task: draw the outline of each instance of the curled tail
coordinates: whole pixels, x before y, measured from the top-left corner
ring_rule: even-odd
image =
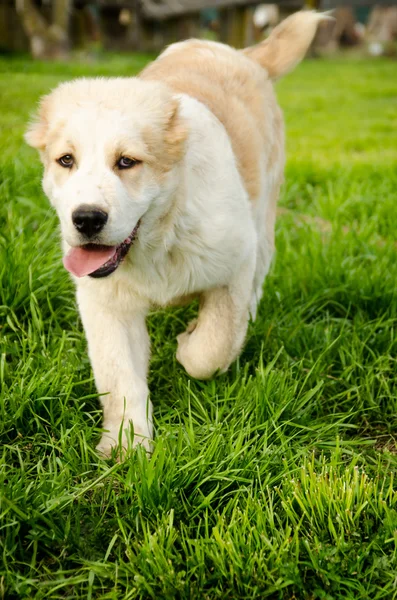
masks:
[[[268,38],[260,44],[244,49],[242,52],[267,70],[271,79],[276,79],[284,75],[294,68],[304,57],[316,33],[317,29],[319,23],[325,20],[334,20],[328,14],[311,11],[301,11],[292,15],[283,21],[273,30]]]

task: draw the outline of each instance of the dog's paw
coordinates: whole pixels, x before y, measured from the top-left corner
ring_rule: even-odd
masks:
[[[177,360],[185,369],[190,376],[196,379],[205,380],[211,378],[220,367],[213,359],[211,350],[208,346],[208,342],[202,334],[196,328],[197,320],[191,322],[185,331],[177,336],[177,340],[178,346],[176,356]]]
[[[150,454],[152,450],[152,436],[147,426],[140,428],[135,425],[133,434],[129,429],[124,429],[121,434],[120,429],[116,430],[109,430],[104,432],[99,443],[96,447],[98,454],[105,458],[110,458],[112,454],[116,454],[119,461],[125,453],[138,446],[142,447]]]

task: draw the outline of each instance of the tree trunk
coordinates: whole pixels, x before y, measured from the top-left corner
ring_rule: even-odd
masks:
[[[53,7],[52,22],[48,23],[37,8],[32,0],[16,0],[16,9],[21,19],[22,24],[29,39],[32,56],[37,59],[64,59],[68,56],[69,46],[69,34],[68,30],[71,4],[71,0],[53,0]]]

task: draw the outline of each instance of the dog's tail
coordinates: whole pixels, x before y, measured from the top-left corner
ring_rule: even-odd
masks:
[[[273,30],[268,38],[260,44],[244,49],[242,52],[267,70],[270,78],[274,80],[284,75],[294,68],[304,57],[316,33],[318,25],[321,21],[334,19],[327,13],[319,13],[312,11],[300,11],[287,18],[283,21]]]

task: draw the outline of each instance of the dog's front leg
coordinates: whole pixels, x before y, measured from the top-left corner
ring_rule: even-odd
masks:
[[[191,376],[198,379],[207,379],[213,376],[217,371],[224,372],[240,353],[244,342],[249,320],[249,304],[252,293],[252,284],[255,270],[256,260],[256,255],[252,251],[228,285],[202,292],[198,318],[190,324],[185,332],[178,335],[178,348],[176,358]]]
[[[149,338],[145,322],[146,310],[142,307],[122,312],[115,301],[108,304],[99,302],[93,293],[83,288],[77,291],[78,304],[88,342],[89,354],[98,391],[101,395],[104,416],[103,421],[104,432],[97,448],[100,453],[108,456],[111,452],[111,448],[118,445],[120,438],[123,448],[128,447],[131,424],[134,432],[133,445],[141,444],[149,451],[152,434],[151,404],[148,397],[147,376],[149,357]]]

